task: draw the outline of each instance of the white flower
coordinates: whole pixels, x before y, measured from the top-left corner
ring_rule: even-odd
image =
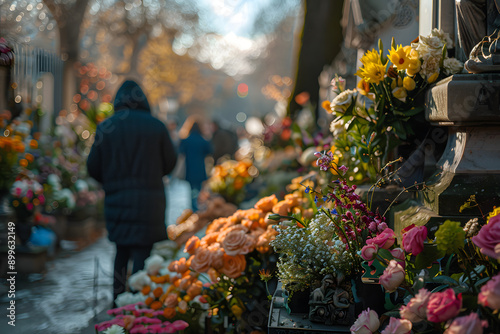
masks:
[[[440,66],[439,68],[440,57],[427,57],[422,64],[420,74],[426,79],[430,77],[435,73],[439,73]]]
[[[75,207],[76,204],[75,199],[73,192],[69,189],[65,188],[60,191],[54,193],[54,198],[58,201],[65,202],[67,207],[71,209]]]
[[[134,294],[130,292],[125,292],[123,293],[118,295],[115,301],[116,305],[120,307],[127,305],[145,301],[145,300],[147,296],[144,295],[140,292]]]
[[[427,45],[430,48],[435,49],[442,50],[444,43],[442,39],[436,36],[435,36],[429,35],[431,36],[420,36],[419,39],[419,43]]]
[[[462,72],[463,68],[463,63],[455,58],[446,58],[443,63],[444,70],[445,74],[450,75]]]
[[[88,191],[89,189],[88,184],[85,180],[79,179],[75,182],[75,188],[76,188],[78,192],[83,191]]]
[[[336,121],[332,121],[332,122],[330,125],[330,130],[334,137],[335,137],[344,132],[345,132],[344,121],[343,119],[340,119]]]
[[[47,182],[53,189],[57,191],[62,189],[60,182],[60,178],[58,175],[54,174],[49,174],[47,178]]]
[[[159,270],[163,267],[164,261],[163,257],[160,256],[155,254],[151,256],[145,260],[145,269],[149,275],[153,275],[154,276],[158,274]]]
[[[442,42],[446,44],[447,49],[449,49],[453,48],[454,44],[452,39],[451,39],[449,34],[445,32],[440,29],[434,28],[431,32],[431,34],[429,35],[433,36],[438,37]]]
[[[129,284],[132,289],[136,291],[140,291],[145,285],[149,285],[151,284],[151,280],[146,271],[142,270],[141,270],[130,276],[129,280]]]
[[[351,103],[354,95],[355,96],[357,94],[356,90],[345,90],[335,97],[330,104],[331,111],[335,111],[339,112],[344,113]]]
[[[103,333],[104,334],[124,334],[124,328],[118,325],[115,324],[105,330]]]

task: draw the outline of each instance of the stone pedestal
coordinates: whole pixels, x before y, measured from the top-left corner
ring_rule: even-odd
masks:
[[[421,224],[442,222],[446,219],[464,222],[473,217],[478,217],[491,211],[493,207],[500,205],[500,74],[464,74],[453,76],[439,82],[428,92],[427,101],[426,118],[431,124],[448,127],[448,142],[444,153],[437,164],[435,173],[427,180],[425,189],[417,195],[417,201],[405,203],[395,208],[394,214],[396,232],[412,223]],[[464,210],[460,213],[460,208],[471,196],[475,195],[479,207]]]

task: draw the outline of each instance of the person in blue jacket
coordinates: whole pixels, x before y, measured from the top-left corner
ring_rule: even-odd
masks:
[[[205,158],[213,152],[211,143],[202,136],[200,127],[198,121],[192,117],[185,120],[185,125],[191,129],[187,130],[189,134],[187,137],[181,140],[179,146],[179,154],[183,154],[185,157],[185,178],[189,183],[191,188],[192,210],[195,212],[198,208],[198,197],[200,190],[201,192],[203,182],[207,179]],[[184,124],[182,128],[186,128]]]
[[[129,80],[124,82],[117,92],[114,101],[114,115],[97,126],[94,142],[87,160],[87,167],[89,175],[102,184],[105,192],[105,217],[109,240],[116,244],[116,254],[114,264],[114,273],[113,294],[115,300],[117,295],[126,291],[128,261],[133,260],[132,274],[144,268],[144,260],[149,256],[154,243],[167,239],[165,218],[166,200],[163,177],[173,171],[177,160],[177,155],[166,126],[162,122],[151,115],[150,107],[145,94],[136,82]]]

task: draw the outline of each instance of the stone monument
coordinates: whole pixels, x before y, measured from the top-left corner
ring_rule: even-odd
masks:
[[[432,225],[441,223],[446,219],[464,222],[471,218],[486,215],[496,206],[500,206],[500,72],[500,64],[497,60],[496,33],[480,37],[479,33],[487,33],[495,25],[500,28],[500,17],[496,1],[491,0],[475,1],[457,1],[458,38],[465,54],[470,47],[470,58],[466,63],[466,68],[472,73],[455,75],[439,82],[428,91],[426,99],[426,119],[433,125],[437,125],[448,131],[447,148],[438,163],[436,171],[425,183],[425,187],[417,196],[417,201],[404,203],[393,209],[395,228],[396,232],[412,223]],[[473,194],[478,205],[472,208],[460,210]],[[439,140],[439,132],[434,138]],[[479,28],[474,30],[472,24]]]

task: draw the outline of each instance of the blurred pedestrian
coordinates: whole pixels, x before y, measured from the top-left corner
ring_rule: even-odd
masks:
[[[220,122],[215,119],[212,123],[213,132],[211,141],[213,146],[214,153],[213,154],[214,164],[220,163],[219,159],[225,157],[228,159],[234,159],[235,154],[239,147],[238,144],[238,137],[235,131],[231,130],[228,126],[222,126]]]
[[[189,182],[191,189],[192,211],[198,211],[198,196],[202,188],[202,184],[207,178],[205,158],[213,153],[212,144],[202,136],[200,125],[198,121],[194,116],[190,116],[184,123],[179,133],[181,139],[179,147],[179,153],[185,157],[185,179]]]
[[[114,101],[114,115],[98,125],[94,142],[87,160],[88,174],[102,184],[105,192],[105,217],[109,240],[116,244],[116,254],[114,264],[114,273],[113,294],[115,300],[117,295],[126,291],[126,285],[129,261],[132,261],[132,274],[144,268],[144,260],[149,256],[154,243],[167,239],[165,218],[166,200],[163,177],[174,169],[177,158],[176,152],[167,129],[163,123],[151,115],[150,107],[145,94],[136,82],[130,80],[124,82],[117,92]]]

